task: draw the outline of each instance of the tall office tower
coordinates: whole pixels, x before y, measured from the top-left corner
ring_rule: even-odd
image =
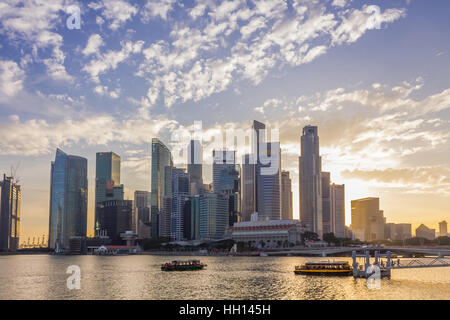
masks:
[[[189,175],[184,169],[174,168],[172,170],[172,209],[170,217],[171,217],[171,239],[177,241],[181,241],[184,237],[184,209],[186,201],[189,200],[190,194],[190,188]]]
[[[20,227],[21,195],[21,189],[19,185],[15,183],[13,177],[8,177],[4,174],[3,181],[0,181],[0,251],[17,251],[19,243]]]
[[[293,204],[292,185],[289,172],[287,171],[282,171],[281,176],[281,219],[284,220],[292,220],[293,218]]]
[[[319,143],[318,130],[317,126],[307,126],[303,128],[303,133],[301,139],[301,155],[299,158],[299,188],[300,210],[300,217],[302,222],[306,224],[307,228],[311,231],[317,233],[321,239],[323,235],[323,228],[321,182],[321,159],[319,151]]]
[[[351,200],[351,225],[353,236],[357,239],[364,241],[380,240],[384,239],[385,220],[384,219],[383,212],[379,208],[379,198],[363,198],[365,199]]]
[[[134,196],[133,218],[132,221],[133,227],[133,231],[138,234],[138,239],[150,238],[150,211],[151,193],[147,191],[135,191]]]
[[[213,150],[213,193],[222,194],[229,200],[229,224],[232,226],[234,222],[239,222],[241,214],[240,191],[240,166],[235,164],[235,151],[222,151]]]
[[[80,236],[86,237],[87,219],[88,183],[87,176],[87,159],[76,156],[68,155],[61,150],[57,148],[55,159],[51,164],[50,204],[49,225],[49,247],[58,251],[68,249],[70,237]]]
[[[204,240],[221,239],[224,237],[227,228],[229,224],[229,214],[228,201],[223,194],[207,193],[199,198],[199,205],[200,213],[199,215],[200,239]]]
[[[163,206],[160,212],[157,216],[158,234],[159,237],[171,238],[171,223],[172,201],[172,197],[170,196],[165,196],[163,199]],[[153,229],[152,231],[152,237],[154,237],[153,234]],[[154,219],[153,216],[152,219]],[[153,224],[152,227],[153,228]]]
[[[447,222],[445,221],[443,221],[439,223],[439,235],[442,236],[440,237],[447,236],[448,233],[447,228]]]
[[[321,172],[321,177],[322,199],[322,220],[323,234],[333,232],[331,212],[331,205],[330,184],[331,180],[330,179],[330,172]]]
[[[188,197],[184,203],[183,208],[183,239],[188,240],[194,240],[193,236],[192,235],[192,202],[191,197]]]
[[[259,149],[259,162],[256,167],[257,193],[257,210],[259,219],[267,221],[272,220],[280,220],[281,218],[281,151],[279,142],[268,142],[260,144]]]
[[[336,237],[341,238],[346,238],[345,221],[345,185],[332,184],[330,187],[330,206],[331,228],[331,232],[333,232]]]
[[[200,238],[200,199],[201,195],[196,195],[191,197],[191,203],[190,218],[191,216],[190,238],[194,240],[199,240]]]
[[[252,213],[256,212],[256,166],[254,163],[252,154],[247,154],[243,156],[242,165],[242,177],[241,181],[242,191],[241,197],[242,207],[242,221],[250,221],[251,215]]]
[[[108,236],[111,240],[112,244],[119,245],[124,243],[121,237],[121,234],[131,230],[132,224],[132,200],[109,200],[103,202],[99,209],[98,213],[99,231]]]
[[[164,205],[164,197],[171,197],[172,189],[172,180],[171,173],[173,165],[172,156],[170,151],[159,139],[153,138],[152,141],[152,152],[151,183],[151,237],[158,237],[158,230],[160,229],[158,225],[159,221],[159,216],[163,209]],[[167,225],[163,229],[167,232]],[[169,222],[170,220],[170,212],[169,214]],[[170,237],[170,230],[168,235]]]
[[[202,156],[203,158],[202,146],[199,140],[191,140],[188,149],[188,162],[187,166],[190,182],[190,189],[191,195],[196,195],[202,193],[203,186],[202,171]]]
[[[120,165],[121,157],[112,152],[100,152],[96,154],[96,164],[95,209],[95,231],[99,231],[98,220],[98,212],[99,208],[104,201],[113,200],[124,200],[124,187],[120,183]]]

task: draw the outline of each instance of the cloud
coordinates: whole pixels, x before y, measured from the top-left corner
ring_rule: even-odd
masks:
[[[370,14],[365,5],[361,10],[336,7],[336,13],[318,2],[295,2],[291,11],[285,1],[269,0],[250,2],[237,1],[224,1],[219,4],[209,1],[196,1],[196,5],[186,11],[195,22],[189,21],[178,24],[171,24],[170,39],[155,42],[143,50],[146,59],[139,66],[136,75],[147,80],[151,93],[149,99],[151,106],[161,100],[168,107],[191,100],[197,101],[226,90],[234,83],[241,81],[247,81],[256,86],[275,68],[281,68],[286,65],[297,66],[314,61],[334,46],[355,42],[368,30],[374,29],[378,23],[391,23],[405,16],[405,9],[388,9],[377,14]],[[173,3],[170,1],[157,5],[152,0],[152,15],[167,19],[172,15]]]
[[[106,20],[110,22],[109,27],[112,30],[116,30],[123,26],[129,20],[138,13],[138,7],[134,6],[123,0],[101,0],[101,1],[93,3],[88,4],[88,7],[95,10],[101,10],[103,16]],[[100,22],[98,19],[96,23]]]
[[[4,0],[0,5],[0,32],[6,35],[11,41],[24,40],[28,42],[30,46],[35,46],[36,60],[42,61],[47,68],[48,74],[56,80],[73,81],[73,77],[67,73],[64,65],[65,59],[65,55],[62,50],[63,40],[61,36],[53,30],[61,21],[61,12],[65,12],[68,7],[74,3],[74,1],[62,0],[45,1],[41,0],[20,2],[13,0]],[[44,50],[50,47],[52,49],[49,57],[43,58],[38,55],[38,49]]]
[[[143,9],[141,10],[142,20],[145,23],[147,23],[153,18],[159,17],[164,20],[167,20],[168,16],[168,12],[172,10],[173,6],[176,2],[176,0],[147,0],[147,1]]]
[[[102,37],[98,34],[94,34],[89,37],[88,42],[84,50],[82,51],[83,55],[88,56],[92,54],[99,54],[99,48],[104,45],[104,43]]]
[[[25,78],[25,72],[18,66],[16,62],[9,60],[0,60],[0,96],[5,96],[9,98],[14,96],[23,89],[23,82]]]
[[[99,76],[104,73],[111,69],[116,69],[118,65],[128,59],[132,54],[136,54],[141,52],[145,41],[137,41],[135,42],[127,41],[121,43],[122,48],[118,51],[110,50],[103,54],[99,53],[96,58],[92,59],[82,70],[86,72],[91,75],[91,80],[97,83],[101,82],[100,81]]]

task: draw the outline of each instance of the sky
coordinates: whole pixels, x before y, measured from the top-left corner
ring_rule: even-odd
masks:
[[[240,132],[249,129],[253,120],[261,121],[274,130],[279,130],[282,152],[282,169],[291,172],[294,201],[294,218],[298,217],[298,161],[301,131],[305,125],[318,125],[323,171],[330,171],[332,182],[346,185],[346,224],[350,224],[350,200],[366,197],[380,197],[380,206],[389,222],[413,224],[413,229],[422,223],[437,229],[439,220],[450,220],[450,40],[449,1],[397,0],[381,1],[335,0],[282,0],[242,1],[182,0],[144,1],[107,0],[87,1],[57,0],[3,0],[0,4],[0,172],[9,175],[13,165],[22,187],[21,240],[48,234],[50,165],[58,146],[69,154],[86,157],[89,162],[89,229],[93,227],[96,152],[113,151],[122,157],[122,180],[127,198],[132,199],[134,190],[150,190],[150,145],[152,137],[158,137],[175,150],[192,136],[195,123],[201,122],[206,161],[212,157],[207,147],[225,130]],[[175,164],[182,167],[187,156],[174,151]],[[209,167],[204,169],[206,182],[212,181]],[[239,156],[246,150],[243,146],[235,146]]]

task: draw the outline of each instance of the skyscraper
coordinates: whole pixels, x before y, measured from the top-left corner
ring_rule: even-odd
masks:
[[[158,224],[159,214],[161,213],[164,206],[164,197],[171,197],[172,189],[172,180],[171,173],[173,165],[172,156],[169,148],[162,143],[159,139],[153,138],[152,141],[152,152],[151,183],[151,221],[152,237],[157,237],[159,228]]]
[[[202,173],[202,156],[203,158],[202,146],[199,140],[191,140],[188,149],[188,162],[187,166],[190,182],[190,189],[192,195],[200,194],[202,191],[203,182]]]
[[[252,161],[253,155],[251,154],[247,154],[243,156],[242,165],[242,177],[241,181],[242,191],[242,217],[243,221],[249,221],[252,213],[256,212],[256,166],[253,160]]]
[[[243,156],[242,167],[242,217],[244,221],[250,221],[251,214],[258,211],[258,194],[257,169],[257,165],[259,162],[259,148],[261,143],[265,143],[265,124],[254,120],[252,125],[251,146],[251,153]]]
[[[235,163],[235,151],[222,151],[213,150],[213,192],[215,193],[224,195],[229,202],[229,221],[230,225],[240,220],[241,212],[240,181],[240,166]]]
[[[119,245],[124,243],[120,235],[125,232],[131,230],[132,224],[132,200],[109,200],[103,202],[99,209],[98,214],[98,218],[99,230],[107,235],[111,239],[112,244]]]
[[[146,238],[150,238],[150,211],[151,193],[147,191],[140,191],[136,190],[134,193],[133,222],[132,220],[134,232],[138,233],[138,238],[141,239]]]
[[[363,198],[365,199],[351,200],[351,226],[354,237],[362,241],[367,241],[380,240],[384,239],[385,221],[383,214],[379,207],[379,198]]]
[[[172,200],[171,223],[171,236],[172,240],[179,241],[184,238],[184,215],[185,203],[189,200],[190,194],[190,188],[189,175],[184,169],[174,168],[172,170]]]
[[[18,249],[20,230],[21,193],[21,189],[19,185],[15,183],[14,178],[5,176],[4,174],[3,181],[0,181],[0,251],[15,251]]]
[[[111,200],[123,200],[124,196],[124,192],[123,185],[120,184],[120,166],[121,158],[113,152],[100,152],[96,154],[96,167],[95,212],[95,231],[99,230],[98,223],[98,214],[99,207],[104,201]]]
[[[49,230],[49,248],[57,250],[68,248],[70,237],[80,236],[85,238],[87,225],[87,200],[88,196],[87,167],[87,159],[76,156],[68,155],[61,150],[57,148],[55,159],[51,165],[50,205]]]
[[[447,228],[447,222],[445,221],[443,221],[439,223],[439,236],[444,237],[442,236],[447,236],[448,233]]]
[[[322,199],[322,214],[323,234],[333,232],[332,220],[331,213],[331,205],[330,182],[331,180],[330,176],[330,172],[321,172],[321,177]]]
[[[281,218],[281,151],[279,142],[268,142],[266,143],[261,143],[259,147],[259,160],[256,166],[256,188],[258,216],[260,220],[280,220]]]
[[[229,223],[229,215],[228,200],[221,194],[211,193],[207,193],[199,197],[199,228],[200,238],[204,240],[219,239],[223,238]]]
[[[300,217],[302,222],[305,223],[308,229],[318,234],[321,239],[323,235],[322,199],[321,178],[321,159],[319,151],[319,139],[317,126],[307,126],[303,128],[303,133],[301,139],[301,155],[299,158],[299,188],[300,210]]]
[[[332,184],[330,187],[330,208],[331,228],[331,232],[333,232],[336,237],[341,238],[345,238],[346,234],[345,229],[345,185]]]
[[[292,220],[293,218],[293,202],[292,189],[292,185],[289,172],[287,171],[282,171],[281,176],[281,219],[284,220]]]

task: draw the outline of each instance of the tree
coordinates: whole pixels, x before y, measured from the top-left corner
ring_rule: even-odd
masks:
[[[335,244],[339,242],[339,239],[335,237],[334,233],[330,232],[332,233],[325,233],[323,236],[323,240],[329,244],[327,245]]]
[[[305,241],[319,241],[319,237],[318,234],[310,231],[307,231],[303,233],[301,237],[302,237],[302,242],[304,245]]]

